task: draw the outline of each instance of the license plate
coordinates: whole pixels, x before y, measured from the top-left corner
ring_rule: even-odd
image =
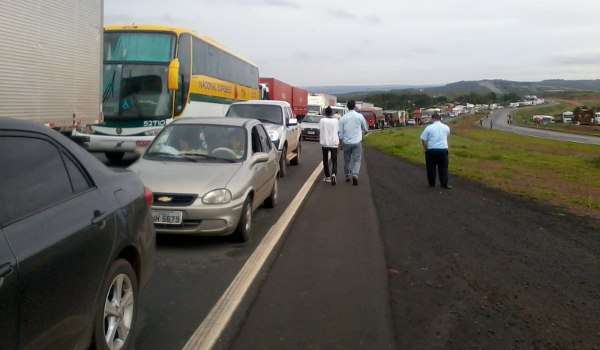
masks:
[[[307,134],[312,135],[316,134],[315,133],[315,131],[307,131]]]
[[[182,225],[182,211],[152,211],[153,222],[156,224],[171,225]]]

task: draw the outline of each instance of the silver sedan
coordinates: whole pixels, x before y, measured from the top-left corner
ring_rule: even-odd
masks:
[[[279,170],[278,155],[263,125],[258,120],[219,117],[215,118],[182,118],[164,128],[140,159],[130,167],[154,193],[153,218],[157,233],[170,234],[184,234],[208,236],[224,236],[234,234],[242,241],[248,241],[252,228],[252,215],[254,210],[263,204],[268,207],[275,207],[278,197],[277,174]]]

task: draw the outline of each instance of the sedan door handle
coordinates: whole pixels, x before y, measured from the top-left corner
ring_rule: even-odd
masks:
[[[99,210],[95,210],[93,214],[94,216],[94,218],[92,220],[92,224],[97,226],[104,227],[106,223],[106,218],[108,216],[104,214],[106,213]]]
[[[12,263],[5,263],[1,265],[0,266],[0,287],[1,289],[4,283],[5,277],[9,276],[14,270],[14,267]]]
[[[13,264],[9,263],[5,263],[1,265],[0,266],[0,280],[9,275],[13,272]]]

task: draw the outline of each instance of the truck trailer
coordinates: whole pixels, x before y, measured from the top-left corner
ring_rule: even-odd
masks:
[[[335,96],[323,93],[311,93],[308,97],[308,109],[310,114],[323,115],[325,107],[333,107],[337,105],[337,97]]]
[[[68,133],[80,124],[92,124],[102,121],[101,108],[102,51],[103,39],[103,0],[20,0],[4,2],[0,17],[0,40],[3,52],[0,56],[0,74],[2,78],[0,92],[0,117],[9,117],[37,122],[64,133]]]
[[[296,118],[301,119],[306,115],[308,111],[307,107],[308,97],[308,93],[306,90],[293,86],[274,78],[265,78],[261,77],[259,81],[264,92],[262,99],[288,102],[291,106]]]

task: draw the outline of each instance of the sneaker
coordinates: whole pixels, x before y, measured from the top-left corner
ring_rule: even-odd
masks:
[[[443,186],[441,187],[447,190],[449,190],[453,189],[453,186],[449,185],[445,185],[447,186]]]
[[[329,177],[324,177],[323,181],[327,183],[330,183],[331,182],[331,178]]]
[[[346,175],[346,179],[345,180],[346,182],[350,182],[351,179],[349,175]]]
[[[334,175],[336,174],[332,175],[331,180],[332,185],[335,186],[337,181],[336,179],[336,175]]]
[[[353,186],[358,186],[358,178],[357,176],[353,176],[352,178],[352,182]]]

